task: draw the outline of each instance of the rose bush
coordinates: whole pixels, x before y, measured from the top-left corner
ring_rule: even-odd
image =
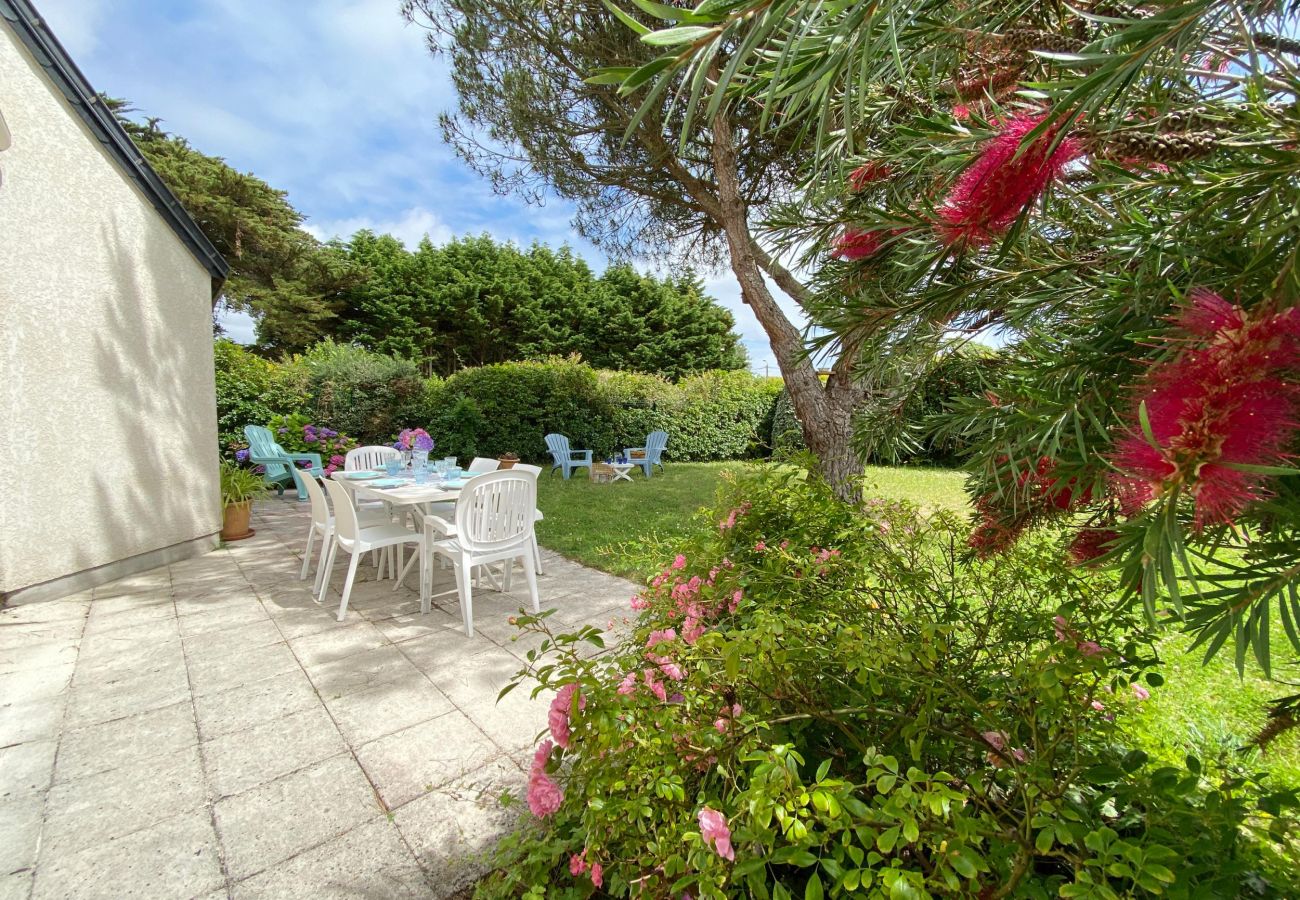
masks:
[[[995,559],[965,559],[966,523],[947,513],[926,517],[906,504],[875,504],[859,511],[835,500],[826,484],[789,468],[760,470],[723,486],[722,506],[633,602],[627,636],[606,651],[599,629],[555,634],[549,613],[517,620],[541,639],[512,688],[554,695],[547,731],[533,758],[527,797],[530,813],[503,842],[477,896],[585,897],[597,892],[636,897],[1008,896],[1236,896],[1244,885],[1285,895],[1287,872],[1265,874],[1267,849],[1290,835],[1295,797],[1212,760],[1168,767],[1149,760],[1125,729],[1125,713],[1162,685],[1151,635],[1139,619],[1115,610],[1112,577],[1071,570],[1049,539],[1028,540]]]

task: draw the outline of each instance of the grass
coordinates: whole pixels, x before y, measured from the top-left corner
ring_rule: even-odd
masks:
[[[701,508],[712,505],[722,472],[743,467],[746,463],[673,463],[649,480],[634,473],[632,483],[594,484],[581,474],[567,482],[557,476],[539,480],[539,505],[547,517],[537,528],[541,544],[580,562],[640,582],[655,574],[664,559],[650,559],[645,548],[669,544],[689,532]],[[1207,666],[1201,665],[1199,652],[1187,654],[1188,637],[1175,633],[1162,642],[1165,681],[1132,721],[1145,750],[1172,763],[1190,752],[1206,758],[1225,752],[1271,775],[1279,784],[1300,785],[1300,728],[1281,737],[1266,755],[1237,753],[1265,723],[1264,702],[1295,690],[1263,679],[1248,666],[1244,679],[1236,674],[1229,648]],[[936,469],[868,467],[869,494],[886,499],[907,499],[927,508],[966,509],[963,473]],[[1274,660],[1292,659],[1292,652],[1275,628]]]
[[[752,464],[735,462],[727,463],[673,463],[647,480],[635,469],[632,483],[596,484],[580,473],[566,482],[558,475],[539,479],[539,505],[547,518],[537,526],[538,538],[543,545],[579,562],[639,581],[652,576],[659,568],[646,562],[635,545],[668,543],[687,533],[700,508],[712,506],[722,472]],[[871,494],[887,499],[908,499],[924,507],[963,509],[965,502],[963,473],[936,469],[869,467],[866,472]]]
[[[740,463],[674,463],[647,480],[635,469],[631,483],[594,484],[581,472],[566,482],[558,475],[539,478],[539,506],[546,518],[536,526],[540,544],[586,565],[640,581],[654,573],[627,549],[630,541],[669,541],[688,532],[699,509],[712,505],[722,471],[744,465]]]

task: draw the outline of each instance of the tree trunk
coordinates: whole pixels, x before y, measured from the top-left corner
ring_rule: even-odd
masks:
[[[805,349],[801,334],[780,308],[764,280],[759,254],[750,232],[747,206],[740,191],[735,147],[730,124],[722,113],[713,119],[712,152],[721,208],[719,218],[728,242],[731,267],[740,284],[744,302],[751,307],[768,336],[807,445],[819,460],[819,470],[841,499],[857,500],[857,491],[853,479],[860,474],[862,464],[852,445],[852,415],[863,394],[838,367],[824,385]]]

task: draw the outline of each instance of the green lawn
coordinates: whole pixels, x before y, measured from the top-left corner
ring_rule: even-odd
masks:
[[[701,508],[712,505],[722,471],[743,467],[747,463],[672,463],[648,481],[636,470],[632,483],[592,484],[583,473],[568,481],[544,475],[539,482],[539,505],[547,518],[537,526],[541,544],[585,564],[642,582],[656,572],[675,539],[686,533]],[[1143,746],[1154,755],[1174,760],[1191,751],[1206,757],[1223,750],[1234,754],[1264,723],[1263,701],[1295,690],[1263,679],[1248,667],[1245,679],[1239,678],[1227,652],[1203,668],[1199,653],[1186,655],[1187,638],[1174,634],[1164,641],[1166,686],[1155,690],[1136,722]],[[928,508],[964,509],[963,473],[936,469],[870,467],[867,471],[870,494],[888,499],[908,499]],[[1281,738],[1267,756],[1251,755],[1244,757],[1285,784],[1300,785],[1300,729]],[[1278,661],[1293,658],[1279,635],[1273,658]],[[1279,677],[1290,678],[1294,673],[1283,670]]]
[[[547,518],[537,526],[539,541],[545,546],[582,563],[637,580],[648,578],[659,569],[645,557],[643,545],[666,543],[685,533],[700,509],[713,504],[721,473],[728,468],[737,469],[753,463],[671,463],[647,480],[635,469],[632,483],[593,484],[582,471],[566,482],[558,475],[539,478],[539,506]],[[964,508],[963,473],[945,470],[908,468],[869,467],[866,473],[871,493],[882,498],[911,500],[926,508]]]

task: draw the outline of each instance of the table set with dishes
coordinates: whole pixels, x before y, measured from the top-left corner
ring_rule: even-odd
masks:
[[[542,568],[533,525],[542,516],[536,508],[536,467],[519,465],[515,470],[499,470],[497,461],[476,458],[466,472],[453,457],[428,462],[426,453],[404,454],[394,448],[375,446],[350,450],[343,469],[330,473],[323,491],[312,476],[299,478],[314,507],[301,576],[308,576],[313,538],[323,538],[316,581],[316,601],[324,602],[336,558],[349,557],[338,613],[339,621],[344,619],[361,555],[372,554],[381,579],[386,568],[396,591],[409,571],[419,565],[421,610],[429,612],[435,555],[455,570],[456,589],[467,635],[472,636],[472,584],[487,576],[500,590],[511,591],[511,574],[517,562],[521,566],[534,612],[540,610],[536,579]],[[412,551],[409,561],[404,559],[406,550]]]
[[[416,459],[408,466],[403,458],[388,459],[381,465],[371,469],[334,472],[331,477],[343,483],[355,496],[357,500],[380,500],[394,507],[423,505],[454,500],[467,481],[454,456],[426,463]]]

